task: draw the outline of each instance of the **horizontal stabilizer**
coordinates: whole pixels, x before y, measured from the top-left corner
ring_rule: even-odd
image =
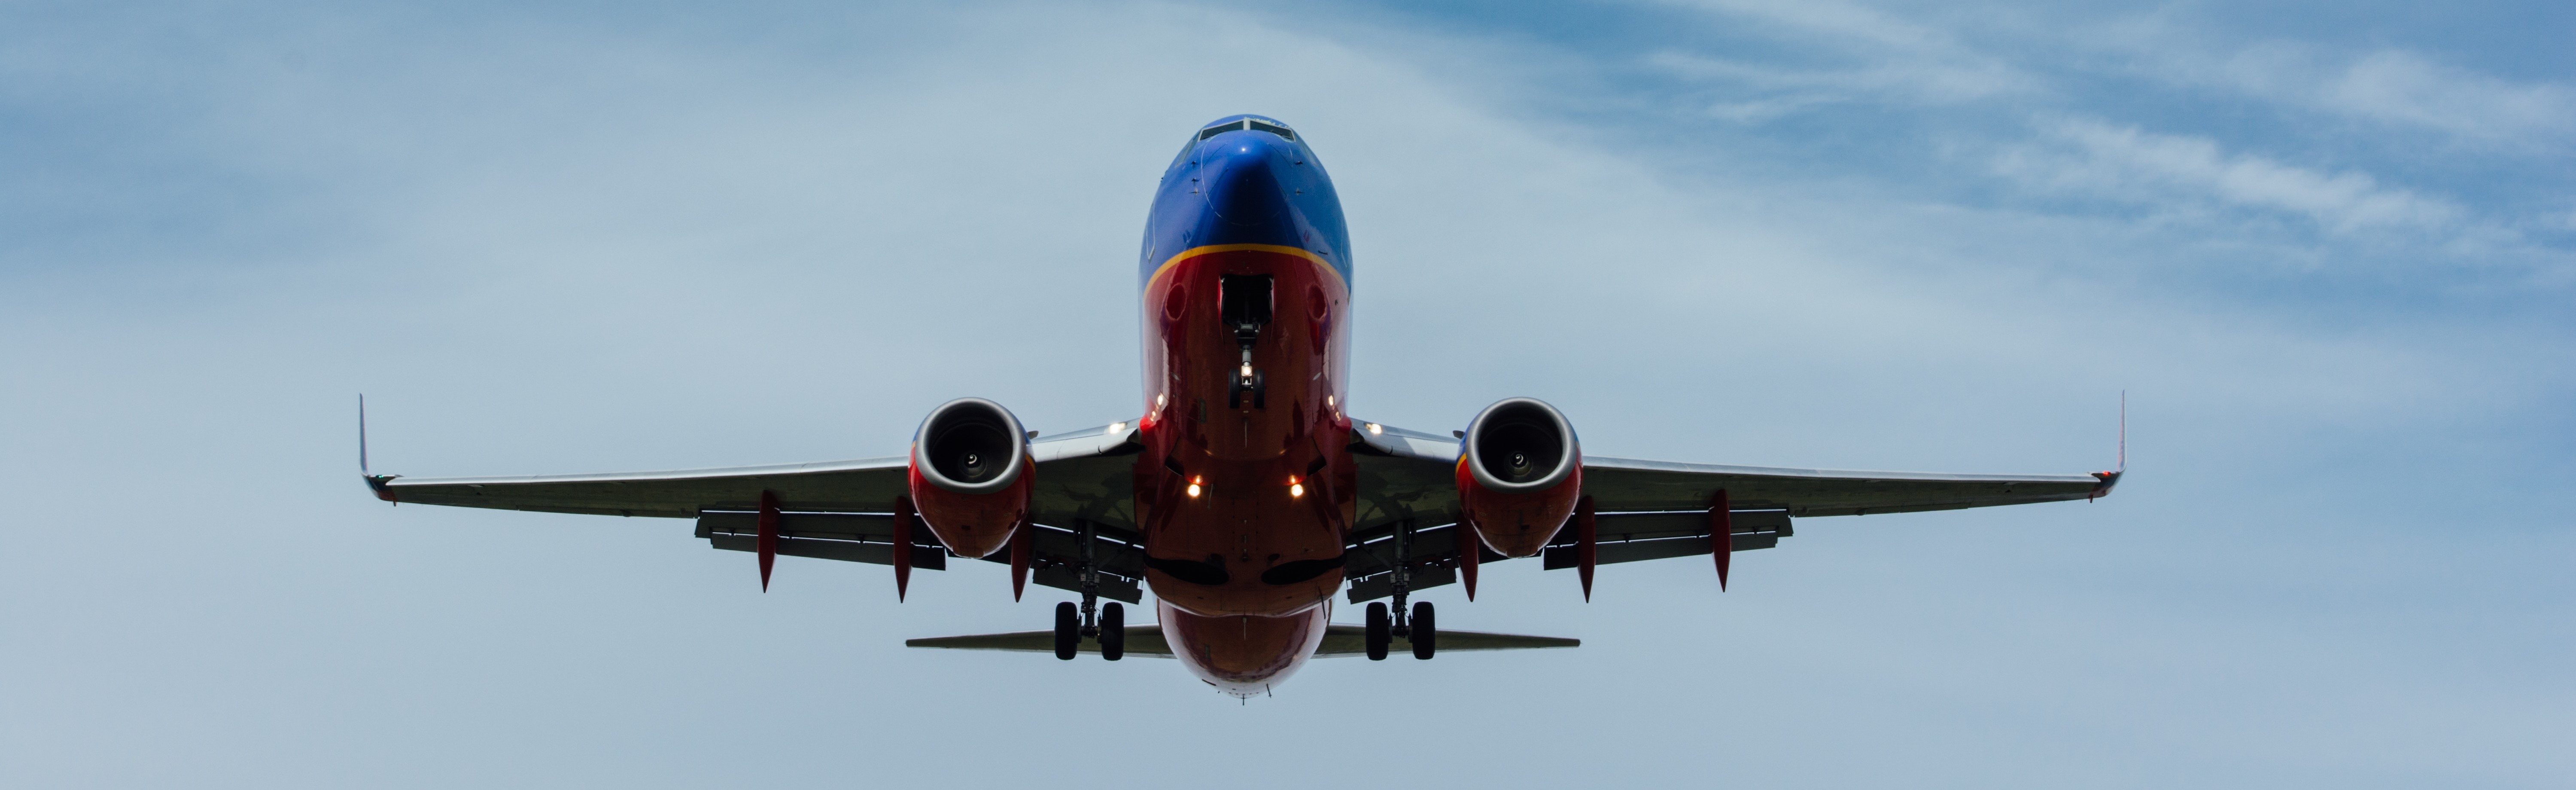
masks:
[[[1054,630],[1039,630],[990,634],[910,639],[906,641],[906,647],[1048,653],[1054,653]],[[1159,625],[1147,624],[1126,626],[1125,655],[1171,658],[1172,653]],[[1099,653],[1099,643],[1095,640],[1082,640],[1077,650],[1084,653]]]
[[[906,641],[907,647],[1053,653],[1055,632],[1048,630],[914,639]],[[1474,651],[1579,647],[1578,639],[1451,630],[1443,630],[1438,633],[1440,653]],[[1364,626],[1332,624],[1314,655],[1321,658],[1365,655]],[[1173,653],[1158,624],[1127,626],[1125,647],[1127,655],[1169,658]],[[1410,651],[1410,643],[1398,636],[1391,647],[1396,652]],[[1085,640],[1079,648],[1081,652],[1098,653],[1097,641]]]
[[[1579,647],[1580,639],[1442,629],[1437,632],[1437,653],[1442,654],[1456,652]],[[1366,655],[1364,626],[1335,624],[1330,626],[1316,653],[1316,657],[1338,657]],[[1390,652],[1400,654],[1412,650],[1409,640],[1398,635],[1392,639]]]

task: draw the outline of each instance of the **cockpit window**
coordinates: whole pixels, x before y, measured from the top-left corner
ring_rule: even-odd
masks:
[[[1296,139],[1293,132],[1287,128],[1254,120],[1245,119],[1228,122],[1203,129],[1197,136],[1197,140],[1204,140],[1226,132],[1245,130],[1267,132],[1293,142]]]
[[[1222,133],[1242,129],[1247,122],[1239,120],[1203,129],[1198,135],[1198,139],[1204,140]]]

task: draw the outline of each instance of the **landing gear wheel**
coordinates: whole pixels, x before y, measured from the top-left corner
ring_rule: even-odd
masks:
[[[1409,624],[1410,628],[1409,640],[1415,657],[1420,660],[1427,660],[1432,658],[1435,652],[1437,631],[1435,625],[1433,604],[1429,601],[1415,602]]]
[[[1105,660],[1118,661],[1123,657],[1125,629],[1122,603],[1109,602],[1100,610],[1098,641],[1102,656]]]
[[[1365,644],[1367,657],[1374,661],[1383,660],[1387,657],[1391,641],[1391,625],[1388,607],[1382,602],[1371,602],[1366,608]]]
[[[1054,644],[1056,657],[1063,660],[1070,660],[1075,657],[1080,639],[1078,610],[1074,603],[1068,601],[1059,603],[1055,611]]]

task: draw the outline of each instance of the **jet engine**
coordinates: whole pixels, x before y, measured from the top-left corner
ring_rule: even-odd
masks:
[[[952,553],[967,557],[986,557],[1006,546],[1028,510],[1035,471],[1027,436],[1014,416],[998,404],[979,398],[961,398],[938,406],[921,425],[914,440],[909,464],[908,485],[914,508],[932,532]]]
[[[1464,519],[1486,546],[1506,556],[1519,557],[1539,554],[1567,521],[1581,494],[1581,463],[1578,438],[1563,414],[1548,404],[1532,398],[1510,398],[1483,409],[1465,432],[1456,474]]]

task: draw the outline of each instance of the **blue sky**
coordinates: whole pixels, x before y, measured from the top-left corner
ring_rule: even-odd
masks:
[[[1753,786],[2561,787],[2576,773],[2576,593],[2570,450],[2576,448],[2576,71],[2565,6],[1706,3],[1342,4],[579,5],[13,4],[0,8],[0,405],[0,489],[13,505],[0,571],[0,781],[15,786],[815,786],[877,781],[1094,786],[1216,777],[1259,788],[1347,780],[1506,786],[1730,780]],[[710,551],[682,523],[382,506],[354,478],[351,395],[370,394],[377,469],[416,475],[611,471],[893,455],[933,404],[989,396],[1050,431],[1132,418],[1138,409],[1132,258],[1154,177],[1197,123],[1240,111],[1286,118],[1311,139],[1345,196],[1358,264],[1354,414],[1445,431],[1498,397],[1531,394],[1563,407],[1599,455],[1847,468],[2074,473],[2112,463],[2120,391],[2129,392],[2129,481],[2097,504],[1808,521],[1780,549],[1740,555],[1728,594],[1691,561],[1614,567],[1586,606],[1565,574],[1497,564],[1476,603],[1436,590],[1444,626],[1583,637],[1579,651],[1312,665],[1273,697],[1237,706],[1168,665],[904,651],[901,638],[1039,627],[1054,597],[1012,605],[998,568],[926,573],[899,607],[884,569],[787,558],[764,596],[748,556]]]

